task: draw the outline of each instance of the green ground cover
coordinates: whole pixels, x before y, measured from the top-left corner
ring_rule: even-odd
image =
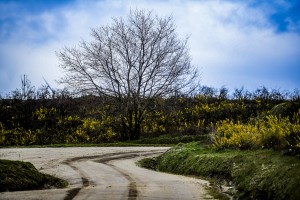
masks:
[[[14,161],[6,160],[0,160],[0,192],[11,191],[29,190],[57,188],[63,188],[69,184],[65,181],[53,176],[41,173],[29,162]]]
[[[300,161],[299,157],[288,156],[272,150],[249,150],[245,151],[235,150],[217,150],[211,147],[201,145],[197,143],[184,144],[178,145],[157,158],[153,159],[147,159],[140,161],[139,165],[157,170],[167,172],[185,175],[190,175],[208,179],[213,181],[216,185],[223,184],[233,187],[227,192],[236,199],[299,199],[300,195]]]
[[[136,140],[130,140],[122,142],[107,143],[89,144],[57,144],[41,145],[19,146],[0,146],[0,148],[35,148],[56,147],[114,147],[141,146],[173,146],[179,143],[187,143],[195,141],[201,141],[202,144],[206,144],[211,143],[211,138],[206,134],[204,135],[163,135],[156,137],[140,138],[142,139]]]

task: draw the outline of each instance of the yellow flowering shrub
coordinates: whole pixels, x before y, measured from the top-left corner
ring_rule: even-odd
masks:
[[[100,127],[102,123],[98,120],[94,118],[85,118],[83,121],[83,129],[84,129],[88,130],[93,131],[98,127]]]
[[[109,125],[112,123],[112,118],[108,115],[105,119],[104,115],[101,120],[100,120],[93,118],[87,118],[83,119],[83,123],[80,129],[79,131],[78,129],[77,135],[83,135],[81,136],[82,138],[85,133],[86,140],[91,142],[94,143],[108,142],[112,142],[118,139],[119,135],[112,129],[114,128]]]
[[[221,122],[217,123],[217,127],[215,132],[213,135],[213,140],[214,146],[220,149],[228,148],[239,149],[251,149],[264,148],[280,150],[285,150],[296,151],[300,150],[300,127],[299,123],[291,123],[289,118],[282,118],[270,115],[262,119],[257,120],[253,123],[246,123],[244,124],[240,122],[235,123],[230,120],[225,120]]]
[[[260,134],[259,136],[259,130],[257,126],[253,126],[249,124],[235,123],[229,120],[225,120],[217,124],[217,128],[216,133],[213,139],[214,143],[214,145],[218,148],[232,148],[245,149],[256,148],[259,143]]]
[[[114,141],[114,140],[117,136],[118,134],[116,132],[115,133],[111,127],[109,127],[106,132],[106,140],[112,142],[110,141]]]
[[[290,122],[288,118],[279,118],[275,116],[271,115],[266,117],[266,121],[264,121],[259,124],[260,128],[261,140],[260,142],[262,147],[265,148],[282,149],[286,148],[288,144],[287,143],[286,137],[290,134],[293,129],[295,125]]]
[[[32,131],[30,129],[28,130],[23,129],[25,128],[20,128],[20,127],[9,130],[6,130],[2,123],[0,121],[0,145],[6,146],[9,145],[29,145],[33,144],[36,140],[36,134]]]
[[[38,120],[45,120],[46,117],[49,116],[56,114],[57,112],[56,108],[49,108],[41,107],[37,109],[33,114],[33,115],[37,117]]]

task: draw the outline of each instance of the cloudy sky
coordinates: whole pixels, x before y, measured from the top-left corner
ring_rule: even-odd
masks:
[[[58,67],[59,63],[54,51],[59,51],[65,46],[73,46],[83,39],[90,40],[90,29],[111,23],[111,17],[125,17],[131,9],[143,9],[152,10],[160,16],[174,16],[178,34],[182,39],[189,35],[189,45],[193,65],[199,67],[201,74],[201,84],[218,88],[225,86],[231,90],[243,87],[251,91],[262,86],[269,88],[285,90],[292,90],[300,87],[300,0],[294,0],[146,0],[43,0],[0,0],[0,94],[3,95],[15,89],[20,88],[21,76],[25,73],[33,84],[37,87],[44,83],[45,78],[53,87],[57,87],[55,80],[64,75]]]

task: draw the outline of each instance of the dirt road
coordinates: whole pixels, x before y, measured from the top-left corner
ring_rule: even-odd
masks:
[[[70,185],[65,189],[39,190],[31,191],[9,192],[0,193],[0,199],[60,199],[64,200],[99,199],[161,199],[213,199],[207,193],[204,188],[209,183],[202,180],[186,177],[157,172],[141,168],[136,166],[135,162],[143,157],[159,155],[169,148],[163,147],[90,147],[86,148],[82,147],[72,148],[30,148],[0,149],[0,159],[20,160],[30,162],[34,164],[36,168],[42,172],[51,174],[64,179],[68,181]]]

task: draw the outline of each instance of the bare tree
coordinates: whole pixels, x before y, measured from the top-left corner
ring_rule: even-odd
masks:
[[[197,72],[196,68],[192,66],[187,45],[187,39],[181,41],[175,32],[175,26],[172,17],[161,18],[148,11],[140,10],[130,11],[130,13],[127,18],[113,19],[112,25],[106,26],[91,30],[92,42],[83,41],[76,47],[70,48],[66,47],[56,55],[60,58],[60,66],[66,73],[61,82],[75,89],[82,94],[97,94],[101,96],[107,96],[114,99],[117,103],[122,114],[122,123],[124,128],[123,139],[136,139],[140,136],[141,128],[145,112],[153,99],[170,95],[179,92],[187,92],[194,88]]]
[[[26,100],[35,99],[35,87],[31,85],[31,81],[28,79],[27,75],[23,75],[22,77],[21,75],[21,89],[18,89],[18,88],[6,95],[8,97],[5,97],[11,99]]]

